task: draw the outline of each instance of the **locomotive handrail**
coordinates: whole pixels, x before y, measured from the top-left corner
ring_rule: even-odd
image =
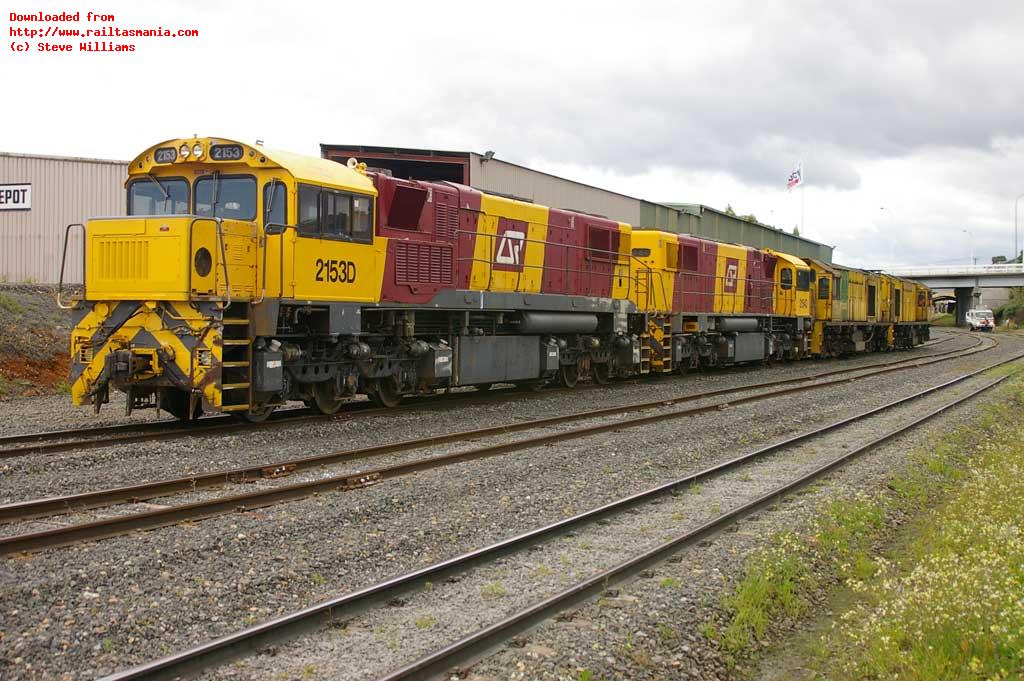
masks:
[[[291,225],[280,223],[266,223],[263,228],[264,232],[264,240],[268,236],[281,236],[282,238],[279,255],[279,275],[280,289],[279,296],[283,298],[285,293],[284,286],[284,253],[285,249],[284,244],[284,235],[288,229],[296,229],[296,225]],[[264,268],[266,263],[266,253],[264,253]],[[264,286],[266,286],[266,279],[264,276]]]
[[[86,281],[86,229],[84,224],[80,223],[73,223],[66,226],[62,254],[62,258],[58,284],[57,299],[57,304],[60,309],[68,310],[73,309],[74,305],[64,303],[61,296],[63,291],[64,278],[69,234],[73,227],[81,227],[83,236],[82,261],[82,296],[85,297]]]
[[[541,239],[533,239],[523,238],[522,244],[540,244],[545,246],[560,247],[584,252],[588,254],[596,252],[606,254],[613,257],[602,260],[610,265],[613,270],[607,273],[609,277],[613,279],[617,276],[616,268],[629,267],[629,262],[635,260],[635,256],[605,249],[598,249],[572,244],[559,244]],[[593,282],[594,268],[579,269],[568,267],[554,267],[543,264],[531,264],[526,262],[524,257],[521,261],[515,264],[521,269],[516,270],[517,274],[516,283],[512,289],[515,292],[521,292],[522,274],[528,269],[551,270],[569,273],[588,274],[587,291],[592,290]],[[488,265],[488,277],[485,290],[489,290],[492,286],[495,269],[495,265],[503,263],[497,263],[493,256],[482,258],[471,255],[467,257],[456,257],[456,262],[480,262]],[[454,235],[465,234],[470,234],[478,238],[483,237],[491,241],[487,253],[494,253],[494,240],[501,235],[495,234],[485,234],[470,230],[456,230]],[[618,262],[625,257],[626,263]],[[632,278],[627,275],[627,282]]]
[[[671,308],[664,280],[661,276],[657,284],[653,283],[654,271],[635,256],[605,249],[594,249],[584,245],[557,243],[540,239],[523,239],[524,244],[533,243],[562,248],[567,260],[570,253],[581,252],[588,254],[597,252],[614,257],[606,261],[612,266],[611,278],[621,277],[623,267],[629,270],[626,275],[627,287],[625,296],[628,300],[633,293],[633,285],[640,286],[640,278],[646,270],[652,280],[644,293],[637,291],[636,296],[646,295],[646,308],[660,299],[666,310]],[[585,274],[587,278],[584,285],[588,294],[593,289],[594,267],[578,268],[566,266],[556,267],[549,264],[529,264],[524,259],[518,264],[515,292],[521,292],[522,275],[528,269],[551,270],[568,274]],[[454,235],[465,234],[487,238],[490,243],[486,257],[478,257],[474,254],[464,257],[455,256],[458,263],[479,262],[488,265],[487,290],[494,282],[495,263],[493,243],[499,234],[482,234],[473,230],[456,230]],[[690,291],[691,295],[714,300],[716,296],[729,297],[732,314],[743,314],[743,309],[736,310],[741,295],[738,291],[731,293],[716,293],[713,284],[710,291],[700,290]],[[763,308],[765,301],[773,301],[775,279],[767,277],[752,281],[759,284],[759,292],[754,296]],[[698,279],[716,282],[725,278],[713,273],[679,270],[679,272]],[[569,286],[567,281],[563,286],[563,293],[569,293]],[[781,311],[774,310],[763,314],[771,316]]]

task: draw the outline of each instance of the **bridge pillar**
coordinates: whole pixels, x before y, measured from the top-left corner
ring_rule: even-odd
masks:
[[[966,326],[965,316],[968,310],[975,307],[980,299],[980,290],[972,286],[970,287],[959,287],[955,288],[956,308],[956,326],[961,327]]]

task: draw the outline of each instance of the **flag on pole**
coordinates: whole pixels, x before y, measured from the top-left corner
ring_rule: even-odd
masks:
[[[802,161],[799,161],[795,169],[790,175],[787,182],[787,189],[790,190],[804,183],[804,179],[802,167]]]

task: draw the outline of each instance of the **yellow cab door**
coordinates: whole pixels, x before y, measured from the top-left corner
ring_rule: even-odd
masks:
[[[298,300],[323,300],[351,302],[379,302],[384,262],[384,243],[376,244],[373,232],[373,196],[301,184],[298,190],[298,210],[296,236],[293,251],[293,297]]]

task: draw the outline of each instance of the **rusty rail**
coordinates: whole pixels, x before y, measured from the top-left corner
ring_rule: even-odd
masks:
[[[352,474],[341,475],[264,490],[45,530],[0,538],[0,556],[59,547],[236,512],[244,511],[331,491],[356,489],[390,479],[466,461],[481,459],[560,441],[576,439],[606,432],[716,411],[727,407],[836,384],[955,359],[996,347],[998,341],[987,339],[992,345],[981,349],[981,338],[974,347],[942,354],[950,356],[898,361],[877,369],[852,368],[734,388],[724,388],[676,398],[624,405],[510,424],[292,460],[132,486],[0,506],[0,519],[10,522],[107,505],[121,501],[137,501],[247,479],[273,477],[299,469],[417,449],[443,443],[455,442],[637,411],[659,409],[706,398],[778,386],[790,386],[671,412],[660,411],[648,415],[578,428]],[[792,385],[857,371],[868,371],[863,375],[802,385]]]
[[[854,416],[806,432],[658,486],[488,546],[343,595],[220,638],[214,641],[104,677],[103,681],[151,680],[181,678],[253,653],[269,645],[282,643],[343,618],[348,618],[452,574],[536,544],[569,529],[584,525],[717,475],[786,448],[962,382],[992,368],[1023,358],[1023,353]],[[1010,376],[1003,376],[886,434],[852,450],[806,474],[661,545],[590,578],[383,677],[389,681],[428,678],[478,658],[509,638],[629,577],[708,536],[755,509],[765,506],[863,453],[1003,382]]]

